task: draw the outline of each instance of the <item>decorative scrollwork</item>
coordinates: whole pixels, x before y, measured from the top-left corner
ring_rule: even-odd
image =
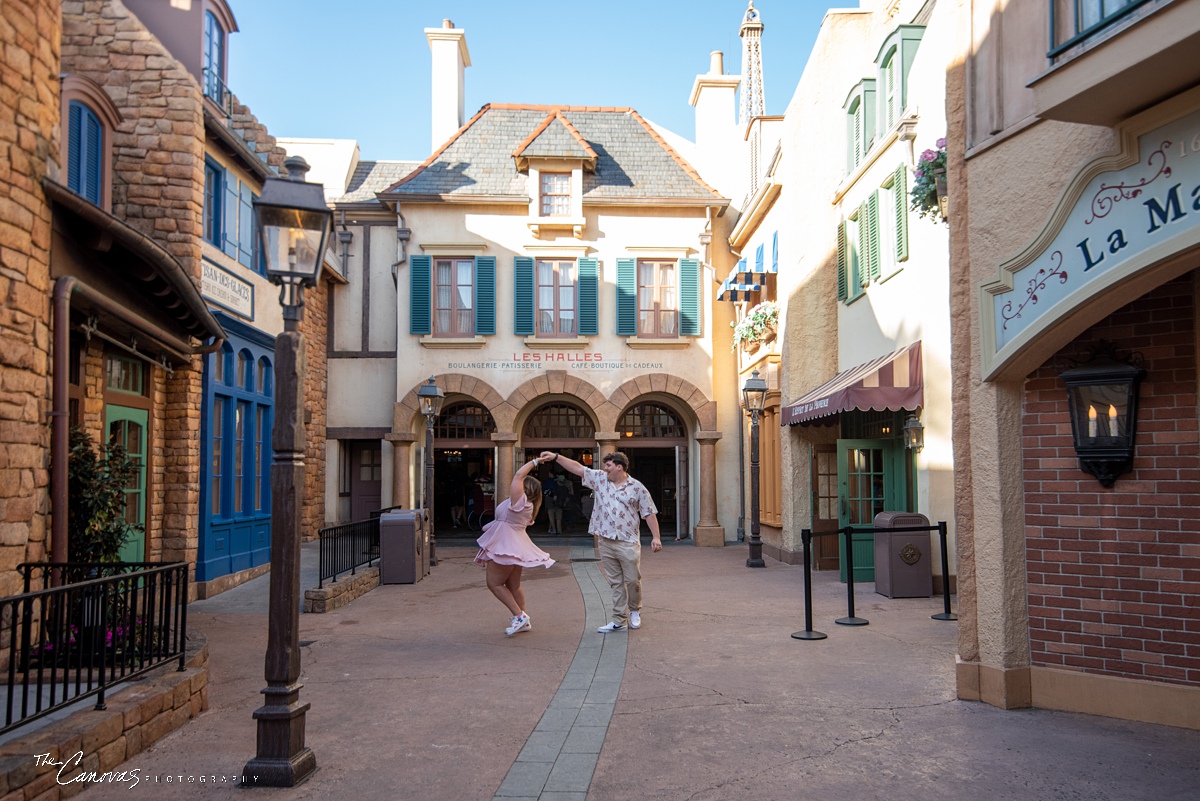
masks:
[[[1001,315],[1005,322],[1001,330],[1006,330],[1009,322],[1020,318],[1023,311],[1028,305],[1036,305],[1038,301],[1038,292],[1044,290],[1051,278],[1058,277],[1060,285],[1066,283],[1069,277],[1067,271],[1062,268],[1063,257],[1061,251],[1056,250],[1051,255],[1051,259],[1055,261],[1054,267],[1048,271],[1044,268],[1040,268],[1033,278],[1029,279],[1026,291],[1028,296],[1014,311],[1012,300],[1008,301],[1001,309]]]
[[[1102,183],[1091,201],[1092,216],[1083,223],[1089,225],[1096,220],[1107,216],[1117,202],[1135,198],[1142,194],[1143,189],[1160,177],[1171,177],[1172,171],[1167,164],[1166,150],[1172,144],[1169,140],[1165,142],[1147,158],[1147,165],[1152,168],[1156,168],[1156,173],[1149,178],[1144,178],[1136,184],[1127,184],[1123,183],[1112,185]]]

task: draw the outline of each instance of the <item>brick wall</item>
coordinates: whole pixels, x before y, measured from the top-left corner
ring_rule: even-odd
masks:
[[[1033,664],[1132,678],[1200,685],[1200,448],[1197,441],[1197,363],[1193,275],[1188,275],[1148,293],[1092,328],[1031,376],[1027,381],[1022,426],[1026,507],[1027,582]],[[1134,470],[1107,489],[1081,470],[1073,448],[1065,386],[1053,365],[1062,357],[1077,357],[1102,338],[1116,343],[1120,352],[1137,351],[1143,355],[1146,376],[1141,384]]]
[[[330,282],[322,279],[315,288],[306,291],[304,318],[301,324],[301,330],[306,339],[305,409],[311,413],[307,428],[304,499],[301,522],[301,536],[304,541],[315,539],[325,520],[326,434],[327,410],[327,320],[328,300],[331,289]]]
[[[40,184],[44,175],[58,176],[59,126],[59,45],[61,18],[58,0],[3,0],[3,23],[0,27],[0,72],[4,73],[0,93],[0,299],[0,339],[4,344],[0,351],[0,595],[19,591],[19,581],[14,569],[19,562],[44,556],[49,520],[49,423],[50,301],[52,290],[49,269],[51,213]]]

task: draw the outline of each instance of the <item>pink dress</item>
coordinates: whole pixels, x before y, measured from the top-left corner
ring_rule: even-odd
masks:
[[[489,560],[499,564],[526,567],[542,566],[548,568],[556,562],[548,554],[536,547],[525,531],[532,521],[532,506],[523,494],[514,506],[509,498],[501,502],[495,509],[495,519],[484,526],[483,534],[477,541],[480,549],[473,562],[484,566]]]

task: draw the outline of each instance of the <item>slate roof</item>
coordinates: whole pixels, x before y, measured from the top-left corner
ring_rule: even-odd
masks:
[[[693,167],[680,157],[635,110],[628,108],[490,104],[482,109],[415,171],[390,186],[381,194],[399,196],[530,196],[527,174],[519,171],[514,155],[524,146],[524,157],[568,154],[552,148],[575,148],[568,157],[581,158],[581,141],[596,154],[595,170],[583,174],[583,199],[639,199],[722,200],[718,192],[703,181]]]
[[[598,157],[596,153],[573,125],[563,115],[560,109],[556,109],[545,117],[542,121],[518,147],[513,153],[513,157],[574,158],[586,159],[590,162],[589,167],[594,167],[594,162]]]
[[[356,202],[375,201],[377,194],[413,172],[422,163],[414,161],[359,161],[351,178],[345,194],[340,197],[334,198],[332,202]]]

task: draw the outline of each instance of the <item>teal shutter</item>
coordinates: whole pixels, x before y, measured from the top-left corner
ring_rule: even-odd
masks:
[[[908,214],[907,168],[903,163],[897,167],[893,182],[896,240],[896,262],[906,261],[909,256],[908,229],[907,219]]]
[[[426,255],[410,256],[410,333],[416,335],[431,335],[431,257]]]
[[[83,182],[82,177],[84,144],[83,135],[83,108],[79,103],[72,101],[69,108],[68,177],[68,188],[79,194],[83,194]]]
[[[521,336],[530,336],[534,334],[534,260],[529,257],[514,257],[514,334]]]
[[[476,257],[475,264],[476,296],[475,315],[475,335],[494,335],[496,331],[495,297],[496,283],[496,257],[482,257]]]
[[[699,336],[702,332],[700,311],[701,305],[700,274],[700,262],[696,259],[681,259],[679,263],[679,281],[681,314],[680,331],[681,336]],[[760,245],[759,253],[761,257],[762,246]]]
[[[837,232],[837,259],[838,273],[837,277],[838,293],[838,300],[843,301],[848,298],[847,253],[847,242],[845,221],[838,223]]]
[[[239,193],[237,239],[239,262],[248,267],[253,267],[253,194],[250,185],[238,181]]]
[[[598,285],[599,277],[598,260],[589,258],[580,258],[578,262],[579,322],[579,335],[584,336],[598,335]]]
[[[620,336],[636,336],[637,332],[636,267],[636,259],[617,259],[617,308],[616,333]]]
[[[238,255],[238,220],[240,200],[238,189],[238,181],[225,170],[220,170],[221,180],[224,188],[223,219],[222,231],[223,243],[222,249],[227,256],[236,259]]]
[[[869,251],[867,256],[868,262],[868,278],[872,281],[879,280],[881,273],[881,263],[878,200],[878,189],[869,198],[867,204],[868,241]]]
[[[770,273],[778,273],[778,233],[777,231],[772,234],[771,268]]]
[[[764,271],[764,252],[765,244],[760,243],[756,249],[755,262],[755,273],[760,276]]]

